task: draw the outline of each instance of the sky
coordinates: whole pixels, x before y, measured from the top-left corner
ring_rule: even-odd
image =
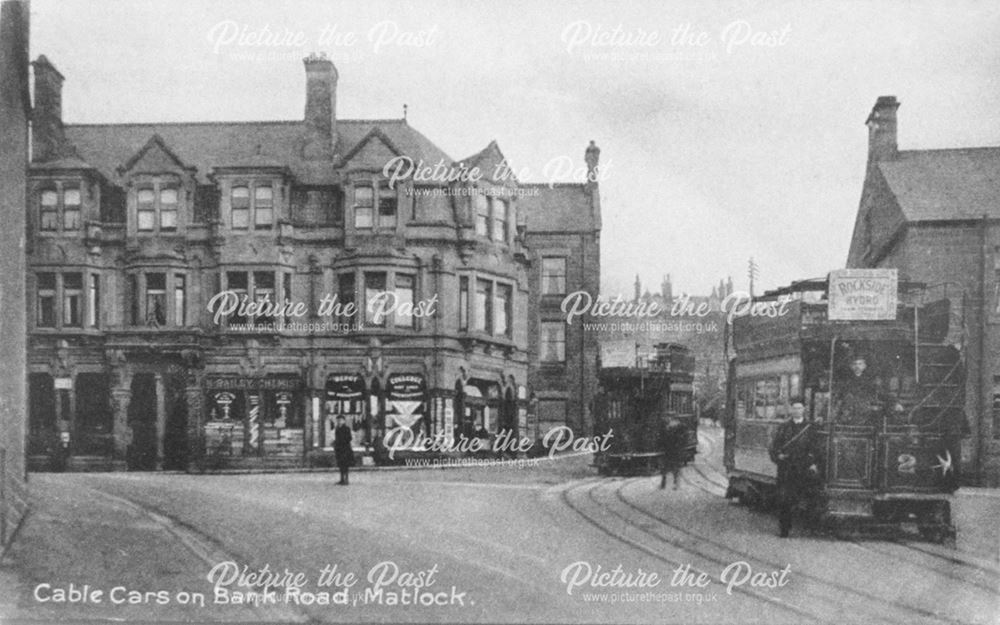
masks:
[[[495,139],[520,179],[530,182],[582,180],[584,150],[591,139],[601,148],[603,228],[601,236],[602,294],[631,293],[636,276],[653,292],[670,273],[675,292],[706,293],[721,279],[732,275],[737,289],[747,289],[747,261],[752,257],[759,268],[755,291],[821,275],[844,265],[864,177],[867,146],[866,118],[878,95],[894,95],[900,100],[898,131],[901,150],[1000,145],[1000,2],[881,2],[635,1],[631,2],[311,1],[258,2],[167,0],[31,0],[31,56],[46,55],[65,77],[62,116],[70,123],[301,119],[305,100],[303,56],[325,51],[339,68],[337,111],[340,118],[401,118],[406,103],[409,122],[456,160],[474,154]]]

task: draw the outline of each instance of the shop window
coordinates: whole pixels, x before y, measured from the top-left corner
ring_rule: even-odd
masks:
[[[146,324],[152,326],[161,326],[166,324],[166,274],[162,273],[148,273],[146,276]]]
[[[490,212],[490,206],[489,199],[485,194],[478,193],[473,196],[474,200],[475,216],[475,226],[477,235],[489,237]]]
[[[397,223],[397,208],[398,200],[396,190],[386,185],[380,185],[379,190],[379,203],[378,207],[379,219],[379,228],[394,229]]]
[[[504,199],[497,197],[491,197],[492,226],[491,230],[492,240],[500,242],[506,241],[507,231],[507,203]]]
[[[415,279],[413,275],[395,274],[395,312],[394,325],[398,327],[411,328],[415,327],[415,322],[416,318],[413,314],[414,294],[414,290]]]
[[[63,275],[63,326],[78,327],[82,325],[82,273],[67,273]]]
[[[476,299],[475,330],[483,332],[492,333],[492,293],[493,285],[491,281],[479,279],[476,286]]]
[[[509,337],[511,334],[511,319],[512,289],[511,285],[497,284],[495,288],[495,297],[493,309],[494,315],[494,333],[499,336],[504,336]]]
[[[386,292],[386,274],[383,272],[370,272],[365,274],[365,319],[367,323],[376,326],[384,326],[386,322],[385,315],[382,311],[385,306],[376,306],[374,303],[377,297],[381,300],[380,296]]]
[[[150,188],[142,188],[137,191],[137,229],[140,231],[153,231],[155,224],[155,217],[156,211],[154,190]]]
[[[254,191],[254,226],[258,229],[267,229],[273,227],[273,190],[271,186],[257,186]]]
[[[543,362],[565,362],[565,324],[561,321],[543,321],[541,325],[541,336],[540,357]]]
[[[176,274],[174,277],[174,321],[176,326],[186,326],[186,276],[183,274]]]
[[[459,278],[459,331],[467,331],[469,324],[469,279],[466,275]]]
[[[370,186],[359,186],[354,189],[355,204],[354,208],[355,228],[366,229],[373,227],[373,205],[374,201],[373,194],[373,188]]]
[[[248,229],[249,225],[250,200],[249,187],[245,186],[237,186],[232,188],[231,193],[231,227],[234,229]]]
[[[64,189],[63,198],[64,205],[63,208],[63,228],[66,230],[78,230],[81,225],[80,221],[81,213],[81,194],[79,188],[70,188]]]
[[[56,278],[54,273],[39,273],[37,276],[37,314],[36,323],[38,327],[55,327],[56,323],[55,308],[56,286]]]
[[[99,327],[100,301],[100,276],[96,274],[91,274],[90,277],[89,289],[88,306],[87,325],[90,327]]]
[[[565,257],[544,257],[542,260],[542,273],[541,286],[542,294],[556,294],[560,295],[566,293],[566,261]]]
[[[175,230],[177,226],[178,206],[178,190],[175,188],[167,188],[160,191],[160,230]]]
[[[58,230],[58,195],[57,190],[47,189],[41,191],[39,200],[40,208],[40,230],[53,231]]]

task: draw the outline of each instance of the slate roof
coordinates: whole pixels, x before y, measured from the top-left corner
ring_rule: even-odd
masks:
[[[528,191],[517,199],[520,214],[524,216],[528,232],[566,232],[571,231],[586,232],[600,228],[591,208],[591,197],[583,183],[557,183],[551,186],[547,183],[522,184],[518,188]],[[533,195],[534,190],[538,190],[538,195]]]
[[[207,176],[214,167],[239,166],[255,162],[281,163],[287,166],[295,177],[305,184],[327,184],[336,182],[335,173],[328,162],[306,160],[301,157],[305,126],[303,121],[275,121],[271,122],[213,122],[126,124],[67,124],[65,128],[68,141],[74,146],[81,158],[112,180],[117,179],[117,169],[140,151],[157,134],[181,162],[196,168],[199,182],[208,183]],[[377,127],[404,154],[419,162],[434,163],[443,160],[450,163],[451,157],[403,120],[337,120],[338,144],[334,152],[340,155],[347,154]]]
[[[901,151],[896,159],[879,161],[878,166],[905,217],[909,221],[957,220],[978,219],[985,214],[992,218],[1000,218],[1000,147]]]

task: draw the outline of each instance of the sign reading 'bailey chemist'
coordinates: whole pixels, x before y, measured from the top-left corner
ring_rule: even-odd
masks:
[[[839,269],[829,273],[828,300],[828,320],[892,320],[896,319],[897,303],[897,286],[898,278],[896,269]]]

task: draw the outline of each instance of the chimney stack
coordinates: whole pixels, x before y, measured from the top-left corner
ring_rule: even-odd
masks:
[[[61,94],[64,77],[43,54],[32,64],[34,71],[34,107],[32,113],[32,161],[37,162],[44,162],[57,159],[66,154],[66,140],[61,111]]]
[[[600,153],[600,148],[596,146],[595,141],[591,140],[585,151],[585,160],[587,167],[587,178],[586,182],[589,187],[598,184],[598,169]]]
[[[308,56],[304,60],[307,81],[306,88],[305,124],[306,130],[303,156],[310,160],[328,160],[333,158],[337,142],[336,115],[336,93],[339,76],[335,66],[323,53]]]
[[[879,96],[866,122],[869,129],[869,162],[881,160],[888,160],[896,158],[898,152],[897,133],[897,121],[896,112],[899,105],[895,96]]]

